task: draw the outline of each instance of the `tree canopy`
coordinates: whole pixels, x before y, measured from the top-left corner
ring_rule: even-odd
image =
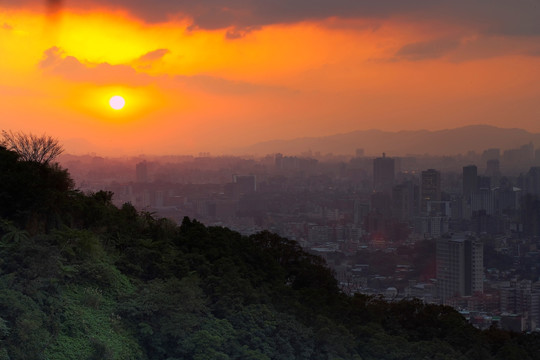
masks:
[[[540,359],[540,335],[514,334],[495,329],[482,332],[472,327],[453,308],[414,301],[387,303],[378,298],[361,295],[350,297],[340,292],[332,272],[326,266],[323,259],[304,252],[297,243],[269,232],[263,232],[247,237],[226,228],[206,226],[196,220],[185,218],[180,226],[167,219],[157,219],[147,213],[139,213],[130,203],[118,208],[111,203],[111,192],[83,194],[73,189],[66,171],[46,164],[20,161],[16,153],[0,148],[0,359],[168,359],[307,359],[311,360],[342,359]],[[34,183],[19,184],[31,172]]]
[[[0,144],[8,150],[16,152],[22,160],[40,163],[44,164],[48,164],[54,160],[59,155],[63,152],[63,148],[57,139],[44,135],[39,136],[22,132],[15,132],[2,130],[2,139],[0,140]]]

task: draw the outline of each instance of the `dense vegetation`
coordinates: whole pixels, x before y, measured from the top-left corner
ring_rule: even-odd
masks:
[[[540,359],[540,337],[536,335],[514,334],[494,329],[484,332],[474,330],[454,309],[411,301],[388,304],[377,298],[362,296],[348,297],[340,293],[334,277],[321,258],[305,253],[296,243],[267,232],[246,237],[225,228],[210,227],[186,218],[180,227],[165,219],[156,219],[147,213],[138,213],[129,203],[117,209],[111,202],[112,193],[83,194],[75,190],[67,172],[57,166],[21,161],[15,153],[0,148],[0,359],[360,359]]]

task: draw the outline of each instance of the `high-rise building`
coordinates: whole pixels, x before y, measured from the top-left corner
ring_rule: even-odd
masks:
[[[283,155],[281,153],[277,153],[275,156],[275,168],[278,169],[282,169],[283,167]]]
[[[387,157],[384,152],[382,157],[374,159],[373,164],[373,186],[374,190],[391,194],[394,183],[395,177],[395,164],[394,159]]]
[[[354,224],[359,225],[363,224],[364,220],[364,219],[369,213],[370,209],[369,204],[363,203],[358,199],[354,199],[354,213],[353,218]]]
[[[487,190],[491,189],[491,178],[488,176],[478,176],[477,181],[477,186],[478,186],[477,190]]]
[[[501,312],[517,315],[523,315],[528,320],[525,329],[520,329],[520,331],[525,330],[530,330],[534,331],[540,323],[540,282],[533,283],[531,280],[525,280],[517,281],[517,279],[512,279],[507,286],[500,287],[500,308]]]
[[[427,205],[429,201],[441,201],[441,179],[440,172],[434,169],[429,169],[425,171],[422,171],[421,175],[420,194],[420,211],[423,213],[427,213]]]
[[[540,167],[531,167],[528,172],[525,176],[525,188],[526,192],[535,195],[540,195]]]
[[[251,193],[257,191],[257,186],[256,175],[239,175],[235,174],[231,177],[233,178],[233,183],[237,188],[239,194],[244,194]]]
[[[492,148],[484,151],[482,155],[482,161],[497,160],[501,159],[500,158],[500,149],[496,148]]]
[[[493,215],[495,211],[494,193],[491,189],[487,188],[482,188],[473,193],[470,198],[470,203],[471,215],[479,211],[484,210],[487,215]]]
[[[443,216],[434,215],[432,216],[420,216],[415,219],[415,233],[420,234],[425,238],[438,238],[448,233],[449,229],[449,217]]]
[[[463,192],[462,203],[461,216],[469,220],[472,216],[472,200],[473,194],[477,192],[478,188],[478,176],[477,169],[476,165],[469,165],[463,167],[462,178]]]
[[[486,168],[485,175],[494,178],[496,178],[500,176],[500,161],[497,159],[490,159],[492,160],[487,160],[486,164]]]
[[[370,209],[371,211],[380,215],[385,218],[390,218],[392,215],[392,203],[391,196],[384,192],[376,192],[370,195]]]
[[[398,185],[394,186],[392,194],[392,205],[394,216],[401,221],[410,221],[413,217],[415,213],[414,198],[414,184],[410,181],[406,181]]]
[[[148,169],[147,162],[143,161],[136,164],[136,178],[137,182],[141,183],[145,183],[148,182]]]
[[[481,241],[475,238],[466,238],[463,236],[456,236],[452,238],[441,238],[437,240],[436,247],[436,264],[438,293],[440,298],[443,303],[450,298],[460,296],[467,296],[483,292],[483,245]]]
[[[469,165],[463,167],[463,193],[464,197],[467,197],[477,190],[478,186],[477,181],[478,183],[478,178],[477,169],[476,165]]]
[[[500,215],[511,213],[520,208],[520,204],[521,195],[522,189],[511,186],[502,186],[495,189],[494,192],[494,198],[495,214]]]
[[[524,170],[529,167],[534,163],[535,157],[534,147],[532,143],[529,143],[518,148],[505,150],[502,157],[503,168],[507,169],[516,170]]]

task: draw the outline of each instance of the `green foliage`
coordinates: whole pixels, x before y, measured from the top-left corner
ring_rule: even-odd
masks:
[[[123,324],[120,316],[115,313],[115,301],[108,296],[104,295],[100,288],[77,287],[69,287],[63,292],[59,300],[62,304],[63,311],[59,327],[59,332],[55,339],[47,348],[45,352],[48,359],[136,359],[142,357],[142,351],[134,338]]]
[[[110,191],[87,194],[72,190],[72,182],[66,171],[52,165],[21,161],[17,154],[0,147],[0,359],[164,359],[251,359],[255,360],[284,359],[364,359],[539,359],[540,339],[538,334],[514,334],[495,329],[481,332],[473,328],[453,308],[407,301],[390,304],[380,298],[360,295],[349,297],[341,293],[333,274],[322,259],[304,252],[297,243],[268,232],[263,232],[247,237],[222,227],[209,227],[186,217],[180,227],[165,219],[156,219],[149,213],[140,213],[130,204],[115,208]],[[430,272],[431,263],[426,260],[423,271]],[[431,244],[418,245],[426,250]]]
[[[7,352],[7,356],[12,359],[39,359],[51,337],[51,335],[48,329],[47,317],[38,304],[29,297],[17,291],[5,288],[3,282],[0,286],[0,313],[3,317],[2,322],[3,333],[2,346],[5,350],[3,357]]]

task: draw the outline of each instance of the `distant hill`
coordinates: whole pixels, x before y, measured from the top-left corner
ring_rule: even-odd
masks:
[[[237,149],[236,153],[260,155],[280,152],[287,155],[297,155],[310,150],[314,152],[341,154],[355,154],[356,149],[360,148],[364,149],[366,155],[377,155],[384,152],[391,156],[411,154],[452,155],[461,154],[473,150],[479,152],[489,148],[499,148],[503,150],[514,148],[531,142],[536,146],[540,145],[540,134],[516,128],[502,128],[486,125],[473,125],[464,127],[435,131],[424,130],[391,132],[378,130],[371,130],[359,131],[322,137],[310,137],[287,140],[276,140],[258,143],[241,149]]]

